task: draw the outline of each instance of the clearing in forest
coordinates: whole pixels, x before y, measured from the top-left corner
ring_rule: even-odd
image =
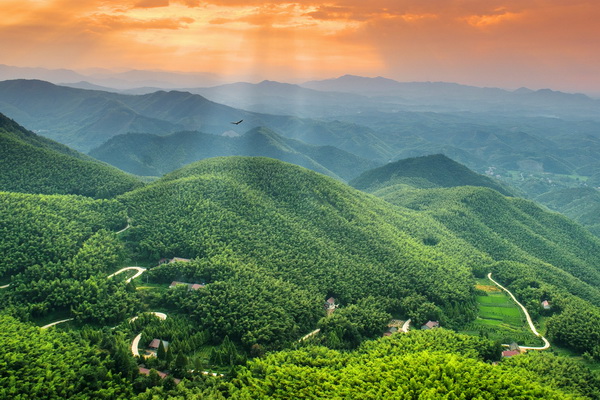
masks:
[[[503,343],[509,343],[516,342],[520,345],[536,346],[541,345],[541,341],[532,333],[527,324],[526,319],[522,311],[514,301],[503,291],[496,286],[487,278],[477,279],[476,288],[482,293],[476,297],[478,309],[478,315],[477,319],[464,328],[463,333],[474,335],[482,335],[488,337],[493,340],[499,340]]]

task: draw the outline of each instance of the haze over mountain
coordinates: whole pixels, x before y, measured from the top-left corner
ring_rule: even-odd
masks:
[[[218,135],[229,132],[241,134],[252,128],[264,126],[284,136],[318,146],[333,146],[369,159],[387,159],[392,154],[380,139],[374,136],[371,129],[340,121],[323,121],[248,112],[212,102],[202,97],[188,92],[162,91],[144,95],[128,95],[63,87],[39,81],[16,80],[0,82],[0,110],[29,128],[38,131],[46,136],[82,151],[87,151],[100,145],[115,135],[130,132],[151,133],[163,135],[184,130],[195,130]],[[229,122],[244,120],[243,125],[233,125]]]
[[[198,132],[180,132],[164,136],[145,134],[128,134],[115,136],[101,146],[90,151],[90,155],[128,172],[138,175],[161,176],[192,162],[211,157],[237,155],[270,157],[296,164],[342,180],[348,180],[368,169],[375,167],[377,163],[361,158],[332,146],[314,146],[296,140],[285,138],[266,128],[255,128],[238,137],[220,136]]]

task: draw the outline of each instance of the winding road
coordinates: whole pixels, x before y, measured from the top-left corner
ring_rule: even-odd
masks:
[[[320,328],[318,328],[304,336],[297,341],[300,342],[301,342],[315,335],[319,332],[320,332]]]
[[[508,293],[515,303],[520,306],[523,311],[525,315],[530,328],[533,334],[543,340],[544,346],[540,347],[518,346],[522,349],[529,350],[545,350],[550,348],[550,344],[548,340],[539,333],[535,327],[529,314],[527,310],[516,298],[509,290],[501,285],[496,281],[492,277],[492,272],[488,273],[488,278],[501,289]]]
[[[118,234],[122,233],[130,228],[130,220],[131,219],[127,218],[127,225],[122,229],[114,233]]]
[[[110,278],[123,272],[129,270],[134,270],[138,271],[135,275],[125,281],[127,283],[131,282],[134,279],[138,277],[144,273],[142,272],[146,271],[146,269],[138,266],[132,266],[128,267],[125,267],[108,276],[107,278]]]
[[[75,318],[67,318],[69,319],[65,319],[53,322],[49,324],[45,325],[40,328],[41,329],[43,330],[51,327],[55,325],[70,321],[71,321]]]
[[[411,322],[411,319],[408,319],[408,320],[404,322],[403,326],[401,327],[401,331],[405,333],[407,333],[409,329],[409,326]]]
[[[10,285],[11,284],[8,284],[0,286],[0,289],[4,289],[9,287]]]
[[[141,339],[142,333],[139,333],[133,340],[131,346],[131,351],[134,356],[140,356],[138,348],[139,347],[139,343]],[[150,312],[150,314],[153,314],[159,318],[159,319],[164,320],[168,317],[165,313],[157,312]],[[136,317],[131,318],[129,322],[131,322],[135,321],[138,317],[139,316],[134,316]]]
[[[134,279],[138,277],[146,271],[146,269],[141,267],[135,266],[131,267],[127,267],[123,268],[108,276],[107,275],[107,279],[119,274],[125,271],[132,270],[137,270],[136,274],[130,278],[126,279],[126,283],[130,282]],[[40,329],[46,329],[52,326],[69,321],[73,320],[73,318],[69,318],[51,323],[41,327]],[[163,313],[153,313],[162,319],[166,319],[166,315]],[[8,285],[5,286],[0,288],[8,287]],[[135,320],[135,316],[131,321]]]

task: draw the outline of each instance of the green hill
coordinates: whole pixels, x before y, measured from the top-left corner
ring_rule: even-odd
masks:
[[[445,399],[476,398],[518,399],[541,398],[548,399],[597,398],[600,390],[600,380],[584,368],[573,362],[550,355],[530,354],[517,357],[513,360],[507,360],[496,366],[491,366],[485,352],[493,354],[493,344],[487,340],[459,335],[443,329],[430,331],[399,334],[368,343],[354,352],[340,352],[320,347],[312,347],[296,350],[287,350],[252,361],[238,373],[236,389],[231,393],[234,399],[258,398],[265,399],[297,398],[299,392],[306,398],[319,399],[348,398]],[[567,380],[564,376],[580,376],[581,380]]]
[[[171,173],[146,187],[124,195],[120,199],[127,206],[133,222],[128,238],[138,244],[138,254],[157,260],[162,257],[200,257],[202,262],[177,271],[164,266],[155,271],[166,282],[182,276],[191,279],[213,281],[243,281],[245,285],[273,288],[262,292],[277,294],[277,286],[292,286],[285,290],[309,293],[319,300],[333,296],[343,304],[354,303],[370,296],[382,297],[385,308],[397,309],[399,300],[407,300],[404,311],[421,312],[420,320],[431,314],[441,317],[452,304],[467,304],[471,298],[472,282],[470,268],[490,261],[432,219],[407,210],[402,210],[374,197],[355,190],[337,181],[297,166],[266,158],[229,157],[204,160]],[[284,333],[286,338],[314,328],[316,320],[312,317],[296,322],[300,328],[291,328]],[[256,342],[266,344],[258,335],[255,339],[235,337],[249,346]],[[203,312],[207,320],[215,320],[215,307],[208,307]],[[199,313],[208,298],[204,298],[187,312]],[[220,335],[226,334],[222,325],[216,328]],[[250,305],[254,313],[264,308]],[[207,297],[218,299],[220,292]],[[322,307],[322,300],[312,305]],[[219,318],[231,319],[226,313]],[[161,268],[170,273],[159,274]],[[260,314],[255,317],[264,320]]]
[[[109,198],[141,186],[141,182],[134,177],[105,164],[99,162],[48,139],[42,138],[26,130],[11,120],[0,114],[0,190],[28,193],[53,194],[78,194],[98,198]]]
[[[509,196],[510,191],[501,184],[490,178],[476,173],[461,164],[454,161],[442,154],[427,156],[400,160],[366,172],[351,181],[350,185],[360,190],[372,192],[395,185],[405,185],[417,188],[431,188],[465,186],[481,186],[491,188]]]
[[[351,179],[367,169],[374,168],[377,164],[331,146],[314,146],[296,140],[285,138],[266,128],[255,128],[239,137],[219,136],[197,132],[181,132],[165,136],[146,134],[130,134],[115,136],[101,146],[91,151],[90,155],[135,175],[160,176],[193,162],[212,157],[236,155],[251,156],[265,156],[296,164],[339,179]]]
[[[536,197],[535,200],[556,211],[560,212],[576,221],[588,229],[597,236],[600,236],[600,191],[591,187],[579,188],[568,188],[550,191]]]
[[[552,316],[546,324],[549,338],[581,352],[587,351],[600,357],[600,347],[597,340],[600,334],[600,269],[600,240],[581,226],[559,214],[546,211],[534,203],[526,200],[507,197],[487,188],[467,187],[440,189],[405,189],[382,191],[381,196],[391,203],[419,211],[433,218],[478,250],[497,261],[490,269],[500,281],[517,293],[520,301],[537,315],[541,312],[539,304],[543,299],[549,299],[554,303]],[[482,270],[478,273],[481,277],[486,272]]]

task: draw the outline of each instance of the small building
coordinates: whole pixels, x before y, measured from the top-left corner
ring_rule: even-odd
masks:
[[[552,307],[551,306],[548,300],[543,300],[541,304],[544,310],[548,310]]]
[[[506,350],[502,352],[502,357],[511,357],[520,354],[520,351],[516,350]]]
[[[423,330],[427,330],[437,328],[439,328],[440,325],[438,321],[428,321],[427,323],[421,326],[422,331]]]
[[[190,289],[191,290],[196,290],[200,289],[205,288],[205,284],[201,284],[195,283],[196,284],[191,284]]]
[[[166,258],[162,258],[158,261],[158,265],[162,265],[168,263],[169,261],[170,260]]]
[[[185,258],[175,257],[171,259],[170,258],[169,263],[178,262],[189,262],[192,260]]]
[[[139,373],[145,375],[149,375],[150,373],[150,369],[143,367],[139,366],[138,369]],[[156,371],[159,376],[161,379],[165,379],[169,374],[166,373],[161,371]],[[176,384],[178,384],[180,383],[180,379],[175,378],[173,379]]]
[[[148,346],[148,348],[156,351],[159,348],[161,340],[156,338],[152,340]],[[169,346],[169,342],[164,340],[162,341],[164,349],[167,350],[168,346]]]
[[[325,301],[325,305],[329,308],[334,308],[335,306],[335,300],[332,296]]]

